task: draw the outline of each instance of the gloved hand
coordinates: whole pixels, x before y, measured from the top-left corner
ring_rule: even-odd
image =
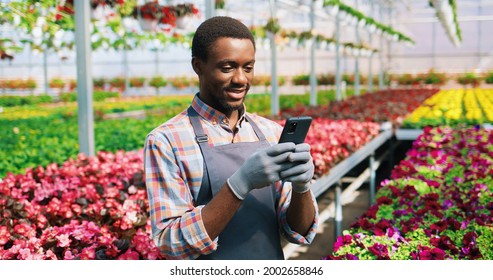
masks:
[[[291,167],[285,170],[281,171],[280,175],[283,180],[292,182],[292,187],[293,191],[298,193],[302,193],[306,192],[310,190],[310,182],[314,175],[314,166],[312,158],[310,152],[310,145],[306,143],[302,143],[295,146],[295,151],[288,156],[288,160],[294,164]]]
[[[227,179],[227,183],[231,190],[239,199],[244,200],[249,192],[254,189],[262,188],[271,184],[276,181],[280,180],[280,172],[294,165],[287,160],[290,154],[295,151],[295,144],[288,142],[284,143],[276,144],[272,146],[258,151],[249,157],[243,164],[231,177]]]

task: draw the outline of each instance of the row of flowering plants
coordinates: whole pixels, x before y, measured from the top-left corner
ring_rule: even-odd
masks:
[[[333,120],[321,118],[314,118],[305,141],[311,146],[311,153],[315,167],[315,174],[314,178],[318,178],[328,173],[330,169],[369,142],[379,134],[380,130],[380,124],[372,122],[361,122],[353,120]],[[285,120],[276,120],[279,124],[284,125]]]
[[[391,122],[397,127],[401,125],[404,118],[414,110],[420,106],[423,101],[438,92],[438,89],[389,89],[352,97],[339,101],[331,101],[328,105],[314,106],[316,107],[303,105],[282,110],[281,114],[286,117],[291,116],[307,115],[339,120],[342,119],[352,119],[360,121],[368,121],[381,123],[387,121]]]
[[[403,127],[408,128],[422,128],[426,126],[434,126],[445,125],[454,126],[464,124],[473,125],[493,122],[493,89],[479,89],[456,89],[444,90],[424,101],[422,105],[417,108],[403,121]]]
[[[148,215],[148,203],[143,176],[143,150],[135,152],[99,152],[96,157],[89,157],[79,154],[77,158],[68,160],[61,164],[52,163],[44,167],[29,168],[22,174],[8,173],[0,182],[0,259],[163,259],[150,238],[150,221]],[[328,172],[329,168],[371,140],[379,132],[379,123],[361,123],[352,120],[344,121],[334,121],[323,119],[314,119],[312,128],[306,142],[312,144],[312,154],[316,168],[315,178]]]
[[[21,175],[8,174],[0,183],[0,213],[2,217],[0,224],[0,260],[13,259],[161,259],[160,255],[150,238],[150,225],[148,217],[148,205],[142,173],[142,151],[136,152],[98,153],[97,157],[86,157],[80,154],[77,159],[67,161],[63,165],[51,164],[43,168],[28,169],[26,173]]]
[[[391,178],[382,183],[376,194],[377,200],[352,226],[339,237],[334,245],[334,252],[324,258],[329,259],[391,259],[395,260],[464,259],[493,259],[493,171],[493,131],[481,129],[477,127],[455,128],[444,126],[434,128],[428,127],[424,129],[424,133],[416,140],[405,158],[392,172]]]

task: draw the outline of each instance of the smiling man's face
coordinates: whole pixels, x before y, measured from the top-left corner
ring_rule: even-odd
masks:
[[[192,64],[199,77],[200,83],[200,91],[199,96],[205,103],[229,116],[234,111],[242,108],[246,96],[254,76],[255,50],[252,42],[248,39],[226,38],[218,38],[211,46],[208,52],[207,62],[197,58],[193,58]]]

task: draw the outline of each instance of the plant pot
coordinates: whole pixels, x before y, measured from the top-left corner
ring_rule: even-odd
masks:
[[[178,17],[176,20],[176,27],[182,29],[189,29],[192,27],[193,17],[191,16],[181,16],[183,17]]]
[[[105,14],[104,7],[102,5],[98,5],[97,7],[91,10],[91,18],[94,20],[101,20],[105,18]]]
[[[141,18],[139,19],[139,23],[140,25],[142,30],[147,31],[152,31],[156,30],[158,24],[158,20],[156,19],[147,19]]]

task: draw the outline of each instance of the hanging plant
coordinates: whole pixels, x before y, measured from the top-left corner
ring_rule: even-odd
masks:
[[[175,6],[174,7],[173,9],[177,18],[187,16],[199,15],[199,10],[196,8],[194,4],[190,3],[187,3],[183,4],[179,4]]]
[[[378,32],[381,34],[386,34],[388,38],[396,38],[400,41],[408,42],[414,44],[416,43],[409,37],[400,32],[399,32],[388,26],[376,21],[376,20],[363,14],[363,13],[355,9],[350,6],[344,4],[339,0],[324,0],[323,5],[325,7],[330,7],[332,11],[337,6],[336,12],[332,14],[335,15],[337,11],[342,12],[347,16],[349,15],[354,18],[353,23],[355,24],[362,25],[363,23],[369,28],[370,32]]]
[[[224,9],[226,2],[225,0],[215,0],[215,9]]]
[[[265,30],[273,34],[277,34],[281,29],[281,27],[277,18],[269,18],[269,19],[267,23],[264,28],[265,28]]]

